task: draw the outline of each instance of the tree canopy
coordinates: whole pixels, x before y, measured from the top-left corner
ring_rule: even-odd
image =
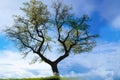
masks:
[[[57,68],[57,64],[61,61],[67,57],[72,53],[73,54],[79,54],[83,52],[87,52],[92,50],[93,47],[95,47],[95,40],[96,36],[94,33],[93,35],[89,33],[89,28],[90,26],[88,25],[89,17],[86,15],[81,16],[83,17],[78,17],[71,13],[72,8],[60,2],[53,3],[51,10],[48,9],[47,5],[45,5],[42,1],[38,0],[30,0],[30,2],[23,3],[24,5],[24,7],[20,9],[26,14],[24,16],[16,15],[14,20],[14,24],[12,27],[8,28],[5,30],[10,39],[14,40],[15,42],[19,48],[24,54],[26,57],[29,53],[33,53],[39,55],[32,61],[35,62],[41,59],[43,61],[51,65],[53,72],[55,75],[59,75],[59,72]],[[49,52],[50,54],[52,50],[55,54],[59,52],[61,53],[63,53],[63,54],[53,61],[46,57],[45,54],[46,56]],[[56,52],[50,47],[57,47],[57,50],[58,52]],[[57,46],[53,46],[56,44],[57,44]]]

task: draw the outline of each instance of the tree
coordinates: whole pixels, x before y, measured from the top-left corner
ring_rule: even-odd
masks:
[[[40,59],[50,65],[55,76],[59,76],[58,66],[57,68],[57,66],[59,62],[63,60],[71,54],[73,53],[75,54],[79,54],[83,52],[87,52],[91,50],[95,45],[95,39],[96,35],[93,35],[89,33],[89,27],[88,23],[89,19],[88,16],[84,15],[81,18],[77,17],[70,12],[72,8],[69,7],[61,2],[53,3],[51,10],[53,9],[54,12],[49,11],[47,7],[48,6],[44,4],[40,1],[34,0],[30,0],[30,2],[23,3],[24,5],[24,7],[20,9],[25,12],[25,15],[23,16],[15,16],[14,24],[13,26],[8,28],[5,30],[10,39],[14,40],[17,45],[18,45],[20,50],[24,53],[24,56],[26,56],[30,53],[33,53],[39,55],[32,61],[35,62],[40,60]],[[55,47],[57,47],[57,51],[53,53],[60,53],[58,52],[64,53],[53,61],[44,55],[46,54],[46,55],[52,52],[55,44],[59,45]]]

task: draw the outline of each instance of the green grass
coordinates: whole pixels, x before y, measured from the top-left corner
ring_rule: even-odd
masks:
[[[75,78],[69,78],[61,77],[60,79],[57,77],[47,77],[45,78],[21,78],[17,79],[13,78],[4,79],[0,79],[1,80],[79,80]]]

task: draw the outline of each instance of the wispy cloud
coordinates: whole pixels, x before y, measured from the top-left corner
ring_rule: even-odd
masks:
[[[113,0],[115,1],[111,0],[101,0],[103,1],[99,2],[100,3],[96,5],[96,7],[95,11],[98,11],[101,16],[102,17],[107,21],[108,21],[109,24],[114,28],[120,29],[119,21],[120,11],[119,9],[120,5],[119,6],[120,1],[118,0]]]
[[[21,12],[20,7],[23,7],[22,3],[25,2],[30,1],[28,0],[20,1],[16,0],[12,1],[14,0],[3,0],[5,1],[1,1],[0,6],[0,31],[6,27],[4,26],[12,26],[13,24],[13,17],[11,16],[16,15],[21,15],[22,14],[22,10]],[[73,0],[75,1],[71,0],[69,2],[67,1],[63,1],[63,3],[65,3],[73,7],[73,11],[71,12],[73,12],[77,15],[80,16],[84,14],[91,14],[94,9],[94,7],[93,3],[89,1],[89,2],[86,0],[81,0],[77,1],[79,0]],[[56,1],[54,0],[48,0],[50,1],[43,0],[43,1],[48,7],[50,9],[49,7],[52,7],[52,2]]]
[[[100,45],[93,50],[93,52],[88,53],[84,53],[80,55],[75,55],[74,57],[72,56],[61,63],[61,65],[60,64],[62,74],[66,75],[67,76],[76,76],[82,78],[84,78],[86,80],[99,80],[97,79],[104,80],[114,80],[116,78],[120,79],[120,73],[118,71],[120,68],[120,55],[119,51],[120,52],[119,48],[120,44],[119,45],[116,41],[116,43],[104,43],[101,45]],[[64,74],[64,72],[62,72],[62,70],[67,72],[67,74]],[[82,68],[84,71],[83,73],[81,70]],[[72,68],[71,71],[68,69]],[[62,65],[63,63],[64,65],[63,67]]]
[[[40,77],[40,76],[42,77],[51,75],[51,73],[50,66],[44,63],[39,63],[41,64],[37,63],[33,65],[30,65],[29,62],[31,61],[23,59],[20,54],[15,52],[9,51],[0,51],[1,55],[0,53],[0,61],[1,59],[0,63],[0,67],[1,65],[0,70],[0,77],[3,78],[13,78],[28,77]]]
[[[117,16],[117,17],[113,19],[112,24],[116,29],[119,29],[120,27],[120,16]]]
[[[3,33],[1,32],[5,27],[6,26],[12,26],[13,22],[13,15],[18,15],[22,14],[22,11],[20,11],[20,7],[21,7],[23,2],[25,1],[29,1],[27,0],[22,1],[16,0],[3,0],[2,2],[1,0],[0,7],[0,33]],[[16,4],[17,4],[17,5],[16,6]]]
[[[107,79],[114,80],[116,78],[120,79],[120,73],[118,71],[120,68],[120,56],[119,52],[120,52],[119,48],[120,44],[119,45],[116,41],[115,43],[103,43],[103,45],[100,45],[93,50],[92,52],[88,53],[83,53],[79,55],[72,55],[68,58],[61,62],[59,65],[60,72],[62,76],[71,76],[75,77],[84,78],[86,80],[90,80],[88,79],[95,80],[98,78],[101,80],[109,80]],[[29,58],[23,59],[21,57],[17,52],[7,51],[0,51],[0,53],[2,53],[0,57],[1,61],[0,62],[0,77],[5,78],[12,77],[16,78],[21,77],[39,77],[48,76],[52,75],[52,72],[50,66],[44,63],[38,63],[31,65],[30,66],[28,62],[30,61]]]
[[[78,16],[80,16],[84,14],[88,14],[89,16],[95,12],[98,12],[101,16],[101,17],[107,21],[108,21],[108,22],[111,26],[116,28],[120,28],[119,21],[119,15],[120,17],[119,12],[120,14],[119,6],[120,8],[119,3],[120,1],[118,0],[112,1],[114,0],[103,0],[98,3],[98,1],[92,0],[93,1],[83,0],[76,0],[72,1],[74,0],[65,1],[67,0],[63,1],[65,3],[72,6],[73,7],[73,11],[71,12],[73,12]],[[15,15],[23,14],[21,13],[23,12],[18,9],[23,6],[22,3],[25,2],[30,1],[28,0],[20,1],[16,0],[12,1],[14,0],[3,0],[5,1],[1,1],[0,6],[0,29],[3,29],[5,25],[11,26],[13,24],[13,20],[12,15],[13,15],[17,14]],[[43,2],[49,6],[50,8],[51,6],[51,2],[56,1],[54,0],[48,0],[50,1],[43,0]],[[13,3],[14,1],[14,5]]]
[[[92,14],[95,9],[95,6],[93,1],[83,0],[68,0],[70,1],[65,0],[64,2],[69,5],[72,6],[73,10],[73,11],[76,15],[80,17],[80,16],[85,14],[90,15]]]

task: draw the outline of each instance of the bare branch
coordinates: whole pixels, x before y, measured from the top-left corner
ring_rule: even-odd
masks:
[[[72,33],[72,28],[68,33],[65,39],[64,38],[64,42],[69,38],[71,31]]]
[[[39,53],[37,53],[41,58],[42,60],[49,64],[53,63],[52,62],[52,61],[48,59],[44,56],[43,57],[43,53],[42,55],[39,51]]]
[[[69,52],[65,52],[67,53],[63,53],[65,54],[59,57],[59,58],[54,61],[56,63],[58,63],[64,59],[69,56]]]
[[[18,37],[16,37],[24,46],[30,48],[35,54],[36,52],[33,47],[26,44],[25,43],[23,40]]]

